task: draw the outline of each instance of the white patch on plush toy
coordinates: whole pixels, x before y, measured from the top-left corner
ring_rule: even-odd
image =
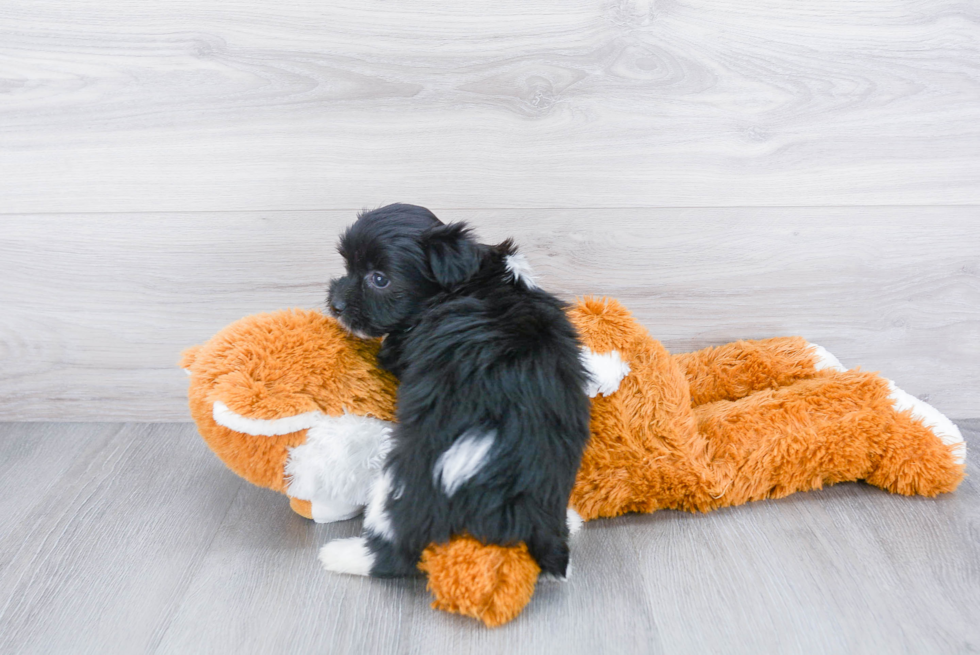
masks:
[[[374,554],[367,548],[366,540],[362,537],[334,540],[324,545],[319,552],[319,559],[325,569],[333,572],[365,576],[369,575],[374,562]]]
[[[373,534],[389,542],[394,540],[394,529],[385,510],[385,504],[391,491],[392,478],[390,472],[386,471],[375,480],[370,501],[365,511],[364,529]]]
[[[580,358],[589,376],[589,380],[586,386],[586,391],[589,396],[594,398],[597,394],[609,395],[617,391],[622,381],[631,371],[630,366],[621,357],[619,352],[614,350],[607,353],[599,354],[586,347],[581,348]]]
[[[809,349],[814,360],[814,368],[818,371],[829,369],[840,371],[845,371],[847,370],[834,355],[821,346],[811,343]]]
[[[523,254],[519,254],[510,255],[505,258],[505,265],[507,270],[512,276],[515,283],[522,283],[529,289],[535,289],[539,287],[534,278],[534,273],[529,263]]]
[[[318,422],[324,415],[318,411],[312,411],[293,416],[276,419],[255,419],[246,417],[232,411],[222,401],[216,401],[213,406],[212,414],[216,423],[232,430],[254,436],[277,436],[291,433],[310,428]]]
[[[311,500],[311,511],[312,519],[318,523],[327,523],[347,520],[353,518],[361,513],[363,509],[362,505],[349,503],[329,495],[322,496],[314,496]]]
[[[290,496],[324,505],[321,522],[314,507],[314,519],[321,523],[349,518],[359,512],[352,510],[337,513],[337,518],[328,519],[329,506],[346,504],[359,510],[369,502],[373,485],[381,470],[390,444],[391,423],[371,417],[347,413],[337,417],[321,415],[320,420],[308,430],[305,443],[290,449],[284,472],[287,479],[287,492]]]
[[[250,419],[234,412],[218,400],[213,407],[213,415],[217,423],[233,430],[254,436],[275,436],[308,429],[306,443],[290,449],[285,468],[288,496],[310,501],[312,518],[319,523],[347,520],[359,514],[369,502],[374,481],[378,478],[390,445],[391,423],[371,417],[346,413],[336,418],[317,411],[276,419]]]
[[[459,437],[438,459],[433,470],[433,479],[437,485],[441,484],[444,491],[450,497],[458,490],[460,486],[477,474],[484,465],[488,454],[494,444],[496,435],[495,431],[483,432],[476,430],[468,430]]]
[[[582,528],[584,521],[577,511],[570,507],[567,509],[566,522],[570,537],[573,536]]]
[[[966,445],[960,431],[956,425],[934,407],[897,387],[891,380],[887,380],[891,392],[889,396],[896,411],[900,412],[910,409],[913,417],[917,419],[940,439],[944,445],[953,447],[952,451],[955,463],[961,464],[965,461],[966,453]]]

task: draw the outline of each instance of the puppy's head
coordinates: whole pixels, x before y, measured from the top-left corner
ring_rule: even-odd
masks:
[[[362,337],[380,337],[410,323],[425,301],[440,292],[458,285],[473,276],[480,267],[483,247],[475,243],[464,223],[445,225],[427,209],[412,205],[396,204],[360,214],[356,222],[341,235],[338,250],[346,262],[346,275],[330,281],[328,308],[345,328]]]

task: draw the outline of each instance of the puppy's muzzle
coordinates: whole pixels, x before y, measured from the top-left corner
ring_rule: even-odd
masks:
[[[328,294],[328,308],[335,317],[339,318],[348,306],[347,299],[349,284],[346,278],[336,278],[331,282]]]

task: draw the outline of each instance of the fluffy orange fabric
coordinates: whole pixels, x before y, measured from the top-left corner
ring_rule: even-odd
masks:
[[[954,490],[965,473],[951,449],[909,411],[895,411],[887,381],[869,372],[818,370],[811,345],[799,337],[744,341],[673,357],[615,300],[587,298],[568,309],[585,345],[598,354],[616,350],[631,368],[616,392],[593,399],[590,440],[569,503],[587,520],[666,508],[701,511],[808,490],[843,481],[863,479],[892,493],[933,495]],[[352,338],[321,313],[295,311],[249,317],[229,327],[203,346],[187,351],[182,365],[191,371],[190,406],[203,437],[234,472],[257,484],[284,492],[283,468],[289,448],[305,441],[305,430],[277,437],[252,437],[218,426],[212,419],[212,405],[219,400],[244,417],[279,418],[316,409],[335,416],[347,410],[388,420],[394,418],[395,380],[376,367],[377,343]],[[539,571],[523,544],[509,548],[483,544],[462,535],[426,550],[419,568],[427,573],[436,608],[476,617],[490,626],[514,619],[531,598]],[[309,502],[292,499],[291,506],[300,515],[310,516]]]
[[[294,512],[307,519],[313,519],[312,506],[311,501],[294,498],[290,498],[290,507]]]
[[[808,349],[809,343],[800,337],[786,337],[754,341],[740,341],[691,353],[675,355],[674,359],[681,368],[689,385],[692,405],[696,406],[719,400],[737,400],[757,391],[785,386],[803,378],[812,377],[815,373],[813,359]]]
[[[250,316],[227,327],[202,346],[191,348],[184,352],[180,365],[191,373],[189,396],[191,414],[206,442],[232,471],[254,484],[285,493],[284,467],[289,449],[306,442],[306,429],[279,436],[253,436],[234,431],[215,422],[212,414],[214,402],[221,401],[237,414],[256,419],[273,419],[317,410],[337,417],[346,409],[385,420],[394,420],[396,385],[394,377],[377,367],[376,358],[379,342],[362,340],[351,336],[332,319],[312,310],[289,310],[280,312]]]
[[[523,543],[512,547],[484,544],[468,536],[459,536],[444,544],[433,544],[423,552],[419,567],[428,577],[428,588],[435,598],[432,604],[434,608],[479,619],[489,627],[495,627],[508,622],[517,616],[531,599],[540,570]]]

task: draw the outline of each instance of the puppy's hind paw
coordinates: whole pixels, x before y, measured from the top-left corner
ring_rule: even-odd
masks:
[[[565,574],[564,576],[550,573],[542,573],[539,577],[539,582],[546,583],[550,582],[561,583],[568,582],[572,575],[572,570],[573,570],[571,561],[569,561],[566,567]]]
[[[319,552],[319,559],[324,568],[329,571],[354,575],[369,576],[374,562],[374,556],[363,537],[352,538],[335,540],[324,545]]]

